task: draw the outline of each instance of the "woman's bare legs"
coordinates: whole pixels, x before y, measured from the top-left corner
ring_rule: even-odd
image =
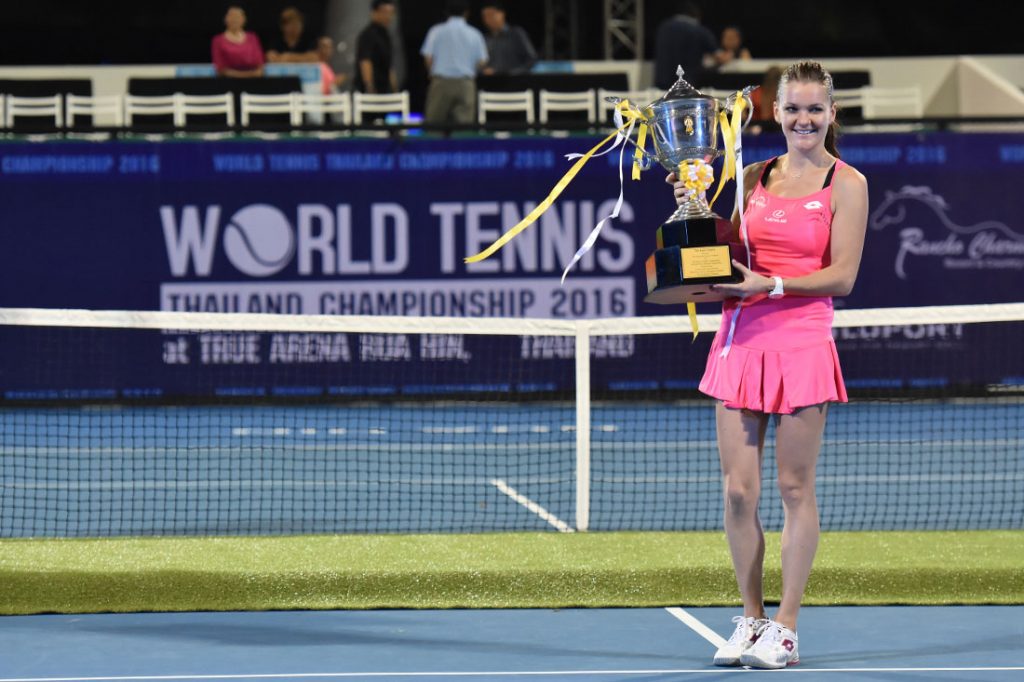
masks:
[[[827,404],[803,408],[789,415],[779,415],[776,431],[776,453],[778,468],[778,485],[784,506],[785,519],[782,537],[782,571],[783,589],[782,598],[775,620],[796,632],[798,612],[817,548],[819,535],[819,518],[815,490],[815,473],[827,412]]]
[[[765,547],[763,532],[757,511],[761,485],[761,470],[764,439],[768,421],[767,414],[727,408],[719,402],[716,407],[717,436],[724,483],[725,511],[725,528],[746,617],[764,618],[762,578]]]

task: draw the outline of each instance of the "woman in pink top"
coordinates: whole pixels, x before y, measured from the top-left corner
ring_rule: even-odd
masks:
[[[715,653],[715,664],[778,668],[798,663],[796,619],[818,544],[819,520],[815,492],[815,471],[829,402],[846,402],[847,397],[831,332],[833,295],[844,296],[852,290],[860,264],[868,211],[867,183],[863,175],[840,160],[835,144],[835,108],[831,75],[816,61],[792,64],[781,77],[773,114],[787,141],[787,154],[746,168],[744,176],[745,223],[751,266],[734,261],[744,280],[715,288],[729,296],[723,304],[722,324],[715,337],[699,390],[717,399],[716,411],[719,452],[724,479],[725,527],[744,610],[729,641]],[[771,415],[775,415],[778,485],[785,508],[782,548],[783,595],[777,613],[771,621],[765,615],[762,590],[764,538],[757,511],[761,484],[761,465],[766,428]],[[677,182],[674,191],[680,200],[687,190]],[[739,214],[732,217],[741,244]]]
[[[225,31],[213,37],[211,45],[212,59],[218,75],[233,77],[260,77],[263,73],[264,56],[260,41],[256,34],[245,31],[246,15],[243,9],[237,6],[230,6],[224,16]]]

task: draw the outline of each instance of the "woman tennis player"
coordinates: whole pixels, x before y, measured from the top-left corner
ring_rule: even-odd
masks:
[[[868,211],[867,183],[863,175],[840,159],[835,144],[836,113],[831,76],[818,62],[799,62],[788,67],[781,78],[773,115],[786,136],[786,154],[748,167],[744,173],[746,227],[751,264],[734,263],[744,277],[740,283],[715,286],[726,295],[721,326],[714,339],[699,390],[716,399],[717,437],[724,481],[725,527],[744,611],[730,639],[715,653],[714,664],[780,668],[798,663],[797,616],[818,543],[819,520],[815,491],[815,471],[829,402],[848,401],[831,330],[834,295],[846,295],[852,290],[860,264]],[[761,466],[766,429],[771,416],[775,416],[778,482],[785,513],[781,553],[783,588],[779,609],[772,619],[766,618],[762,590],[764,538],[757,510],[761,486]],[[679,201],[687,189],[670,174]],[[740,243],[738,212],[732,218]]]

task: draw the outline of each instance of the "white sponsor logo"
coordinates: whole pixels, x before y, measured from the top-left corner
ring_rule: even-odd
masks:
[[[759,195],[752,200],[752,205],[759,208],[763,208],[767,205],[767,201],[764,197]]]
[[[948,217],[949,206],[942,196],[935,194],[930,187],[905,186],[896,192],[886,192],[886,199],[871,215],[869,223],[873,230],[882,230],[891,225],[900,226],[900,242],[894,265],[895,273],[902,279],[908,279],[907,266],[908,256],[942,258],[942,266],[948,270],[973,269],[1001,269],[1024,270],[1024,234],[1015,231],[1005,224],[994,220],[986,220],[970,225],[959,225]],[[928,238],[937,233],[938,238]]]
[[[235,213],[225,228],[223,242],[225,252],[230,262],[241,272],[252,277],[266,277],[281,271],[292,259],[295,249],[295,238],[287,219],[281,211],[269,205],[255,204],[244,208]]]
[[[839,328],[833,329],[833,335],[838,345],[843,349],[878,350],[919,350],[923,349],[938,350],[958,350],[964,346],[964,324],[911,324],[909,325],[891,325]]]
[[[819,209],[823,208],[823,204],[819,201],[815,200],[804,204],[804,208],[808,210],[812,210]]]
[[[765,218],[765,222],[782,223],[787,223],[786,212],[780,209],[774,211],[769,217]]]

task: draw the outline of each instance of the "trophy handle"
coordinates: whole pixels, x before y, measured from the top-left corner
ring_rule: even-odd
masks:
[[[637,162],[641,171],[645,171],[651,168],[652,162],[652,156],[647,150],[639,146],[632,136],[625,136],[626,141],[633,145],[637,149],[641,151],[641,156]]]
[[[759,88],[761,85],[748,86],[742,89],[739,94],[742,96],[746,103],[746,108],[745,117],[741,125],[741,129],[746,129],[753,116],[753,105],[751,97],[751,93]],[[730,116],[732,112],[735,94],[731,97],[726,99],[725,108]]]
[[[625,138],[628,142],[641,151],[641,157],[638,163],[641,171],[646,171],[652,166],[652,158],[649,152],[644,148],[639,146],[632,136],[626,134]],[[607,102],[618,105],[624,99],[614,96],[610,96],[605,98]]]

